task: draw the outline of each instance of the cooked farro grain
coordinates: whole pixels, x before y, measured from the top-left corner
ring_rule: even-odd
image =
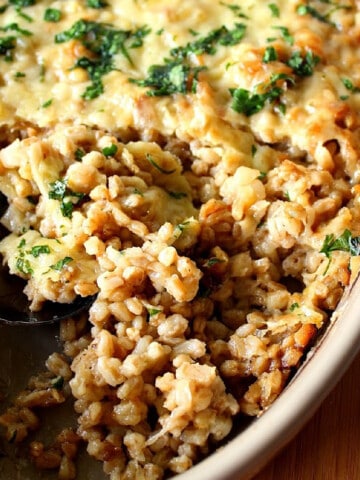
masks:
[[[82,442],[90,455],[102,463],[105,474],[112,480],[137,479],[158,480],[185,471],[225,441],[239,415],[261,416],[280,394],[359,270],[360,209],[359,204],[359,63],[355,39],[359,37],[359,5],[352,0],[328,10],[328,2],[315,1],[305,12],[295,0],[278,0],[277,5],[259,1],[228,5],[224,2],[182,0],[137,2],[130,0],[95,2],[45,0],[6,5],[0,19],[2,80],[0,84],[0,189],[9,203],[0,223],[10,232],[0,242],[0,252],[11,273],[24,278],[31,309],[39,311],[47,300],[67,303],[79,296],[98,295],[87,313],[62,321],[60,328],[61,351],[48,356],[45,373],[36,372],[0,417],[6,439],[15,445],[28,444],[29,457],[38,469],[57,469],[60,480],[76,479],[76,452]],[[41,424],[42,408],[59,406],[72,398],[78,419],[77,433],[66,425],[50,445],[34,436]]]

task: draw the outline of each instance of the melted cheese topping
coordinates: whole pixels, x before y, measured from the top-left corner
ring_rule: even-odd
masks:
[[[1,25],[6,27],[15,23],[29,34],[11,30],[2,33],[3,37],[11,35],[17,37],[12,61],[2,61],[2,76],[0,118],[1,123],[12,123],[17,117],[45,127],[61,122],[85,123],[112,131],[122,128],[153,129],[167,135],[175,134],[184,139],[204,137],[207,143],[217,145],[219,134],[224,132],[232,146],[248,157],[250,151],[245,151],[240,141],[232,137],[233,127],[250,126],[261,141],[274,143],[291,141],[292,145],[305,149],[316,158],[323,143],[333,138],[343,137],[339,117],[345,122],[351,121],[352,111],[358,107],[358,95],[352,95],[352,107],[343,97],[349,94],[342,81],[343,77],[349,78],[355,85],[359,82],[358,55],[353,47],[358,20],[356,2],[346,1],[323,22],[311,15],[298,14],[299,1],[280,0],[274,3],[246,1],[239,6],[230,2],[177,0],[171,2],[155,0],[110,0],[107,7],[96,9],[86,7],[86,2],[70,0],[64,1],[42,1],[22,10],[32,21],[27,21],[11,6],[1,16]],[[88,73],[82,68],[74,68],[76,61],[87,53],[80,40],[71,39],[62,43],[55,43],[56,35],[69,29],[79,20],[110,24],[116,29],[136,31],[145,25],[151,30],[138,48],[127,47],[131,61],[119,52],[113,56],[114,68],[103,76],[104,93],[92,100],[83,100],[82,95],[89,84]],[[244,39],[233,45],[214,44],[214,54],[190,52],[189,61],[193,67],[207,67],[200,73],[196,93],[150,98],[145,89],[129,82],[129,78],[144,79],[151,65],[162,64],[170,55],[171,49],[184,46],[224,26],[230,31],[239,23],[245,25]],[[286,112],[280,113],[276,105],[266,105],[260,113],[247,117],[234,111],[231,107],[232,100],[229,89],[243,88],[249,90],[268,83],[274,74],[292,72],[285,64],[293,52],[305,53],[310,51],[320,58],[311,76],[296,78],[294,84],[281,80],[277,83],[283,90],[280,103],[286,107]],[[43,20],[46,8],[58,9],[62,14],[59,22],[51,22]],[[278,59],[265,63],[262,58],[269,45],[276,49]],[[319,2],[312,2],[325,16],[330,7]],[[242,160],[251,163],[251,158]]]

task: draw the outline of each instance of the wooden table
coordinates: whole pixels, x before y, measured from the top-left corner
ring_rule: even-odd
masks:
[[[360,480],[360,355],[358,355],[345,375],[340,382],[330,394],[315,415],[291,443],[259,474],[252,480]]]

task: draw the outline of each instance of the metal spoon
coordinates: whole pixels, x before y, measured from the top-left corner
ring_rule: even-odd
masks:
[[[77,297],[74,302],[69,304],[47,301],[39,312],[34,312],[29,309],[29,301],[27,297],[23,292],[26,281],[15,275],[10,274],[7,266],[2,264],[1,254],[0,257],[0,323],[10,325],[39,325],[53,323],[74,315],[79,313],[84,310],[89,308],[97,296],[81,297]],[[6,197],[0,191],[0,217],[3,215],[8,206]],[[0,226],[0,240],[9,232],[2,226]]]

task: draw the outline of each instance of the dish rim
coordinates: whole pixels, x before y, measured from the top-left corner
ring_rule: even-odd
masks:
[[[278,453],[287,445],[310,419],[350,366],[360,349],[360,296],[355,295],[360,288],[359,274],[347,290],[332,316],[324,334],[309,352],[302,366],[280,395],[262,416],[256,419],[233,439],[186,472],[177,476],[178,480],[215,480],[249,480],[255,475]]]

